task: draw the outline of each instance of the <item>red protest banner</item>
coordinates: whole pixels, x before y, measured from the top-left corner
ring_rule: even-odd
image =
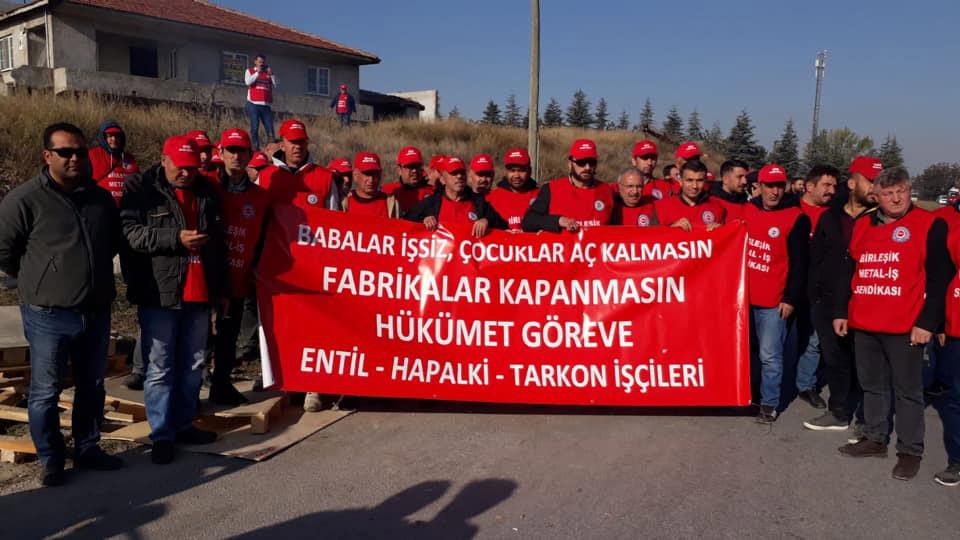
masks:
[[[301,194],[293,203],[275,206],[258,271],[257,290],[267,354],[265,382],[273,381],[285,390],[353,395],[491,402],[650,406],[748,405],[750,397],[745,275],[746,231],[740,224],[690,232],[667,228],[600,227],[573,234],[517,234],[495,231],[480,239],[473,238],[468,227],[442,228],[431,234],[419,223],[373,218],[358,220],[325,209]]]

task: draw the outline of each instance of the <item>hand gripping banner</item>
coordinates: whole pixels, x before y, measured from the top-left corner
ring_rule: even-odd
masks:
[[[509,403],[639,406],[719,406],[748,404],[750,399],[745,261],[746,231],[738,222],[712,231],[665,228],[598,227],[574,234],[492,232],[478,240],[467,226],[442,227],[431,233],[420,223],[374,218],[357,219],[310,204],[317,199],[301,194],[292,204],[277,205],[267,231],[257,277],[265,383],[287,390],[350,395]]]

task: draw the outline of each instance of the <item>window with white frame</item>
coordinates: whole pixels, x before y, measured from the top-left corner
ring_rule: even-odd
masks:
[[[311,66],[307,68],[307,84],[306,93],[313,95],[330,96],[330,68]]]
[[[13,35],[0,37],[0,71],[9,70],[13,68]]]
[[[222,51],[221,69],[222,73],[221,81],[230,84],[234,84],[245,85],[244,75],[249,65],[249,58],[248,54],[226,51]]]

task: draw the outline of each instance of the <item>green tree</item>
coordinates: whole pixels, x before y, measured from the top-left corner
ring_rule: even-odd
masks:
[[[942,194],[946,194],[950,188],[957,187],[960,180],[960,163],[951,163],[941,162],[929,166],[918,176],[914,180],[914,186],[920,193],[920,197],[924,199],[931,200]]]
[[[462,116],[458,108],[459,107],[454,106],[450,111],[447,116],[447,118],[451,120],[456,119],[462,119]]]
[[[808,168],[818,164],[832,165],[842,170],[846,169],[855,156],[869,154],[875,151],[873,140],[869,137],[861,137],[847,127],[827,131],[823,130],[806,145],[804,152],[804,165]]]
[[[482,123],[494,125],[501,125],[503,123],[499,106],[491,99],[488,103],[483,113]]]
[[[602,96],[597,103],[594,115],[594,124],[597,130],[605,130],[610,127],[608,124],[609,120],[609,116],[607,104],[604,98]]]
[[[687,123],[686,137],[688,140],[701,141],[705,139],[705,134],[702,127],[699,114],[695,107],[688,118]]]
[[[510,94],[507,99],[504,109],[503,116],[503,124],[512,127],[522,127],[523,119],[520,107],[517,104],[515,94]]]
[[[654,126],[655,119],[654,112],[650,98],[646,98],[643,108],[640,115],[640,122],[638,126],[638,131],[647,131]]]
[[[904,162],[902,154],[902,148],[899,144],[895,135],[894,136],[888,135],[882,144],[879,149],[878,156],[885,168],[902,166]]]
[[[663,124],[663,135],[670,140],[678,142],[682,140],[684,134],[683,121],[677,107],[673,105],[668,113]]]
[[[566,125],[573,127],[588,128],[594,123],[593,118],[590,112],[590,103],[585,92],[579,88],[574,94],[571,102],[566,111]]]
[[[746,110],[742,110],[724,143],[724,149],[729,159],[739,159],[745,162],[752,168],[758,168],[762,166],[766,157],[766,150],[756,142],[751,118]]]
[[[714,122],[711,128],[705,133],[703,141],[704,141],[704,146],[716,152],[724,152],[724,139],[719,122]]]
[[[563,126],[563,112],[559,103],[555,98],[551,98],[544,111],[543,118],[543,125],[546,127],[559,127]]]
[[[623,110],[620,115],[616,124],[616,128],[620,130],[625,130],[625,131],[630,129],[630,119],[629,115],[626,110]]]
[[[773,147],[768,158],[769,162],[779,164],[785,168],[789,177],[794,178],[800,176],[806,172],[802,170],[802,165],[799,153],[799,142],[797,134],[794,128],[793,120],[789,119],[786,123],[782,134],[780,138],[774,142]]]

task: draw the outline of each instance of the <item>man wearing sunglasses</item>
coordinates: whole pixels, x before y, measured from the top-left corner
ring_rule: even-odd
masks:
[[[60,430],[59,399],[62,375],[68,372],[67,363],[71,363],[75,389],[72,429],[74,444],[74,469],[117,470],[122,464],[120,459],[106,454],[98,447],[104,404],[103,384],[110,327],[110,309],[115,296],[113,260],[121,244],[119,215],[111,194],[91,180],[86,142],[80,129],[70,124],[60,123],[46,127],[43,134],[45,165],[37,176],[14,189],[0,203],[0,269],[17,279],[24,334],[30,346],[32,368],[28,404],[30,433],[43,469],[41,482],[48,487],[64,483],[65,442]]]
[[[596,179],[598,154],[595,142],[588,139],[577,139],[572,145],[568,154],[569,164],[569,173],[567,177],[555,179],[541,187],[539,194],[522,220],[522,229],[527,232],[537,232],[543,230],[554,232],[566,231],[575,232],[582,228],[610,224],[613,208],[613,189]]]

